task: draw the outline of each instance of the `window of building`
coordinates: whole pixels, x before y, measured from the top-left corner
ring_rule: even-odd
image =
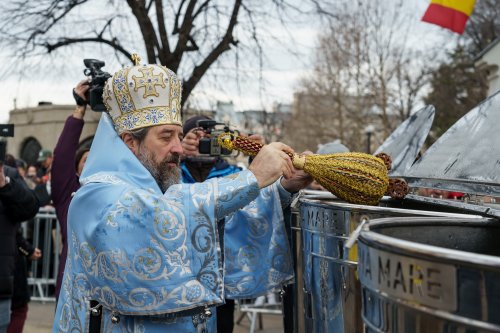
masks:
[[[42,148],[38,140],[32,137],[28,138],[27,138],[21,146],[21,151],[20,156],[28,165],[31,164],[35,164],[37,161],[38,156],[39,152]]]

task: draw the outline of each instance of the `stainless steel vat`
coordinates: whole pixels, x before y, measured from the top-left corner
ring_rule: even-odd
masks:
[[[415,333],[460,332],[475,333],[500,332],[500,226],[500,219],[478,219],[422,218],[398,217],[375,220],[364,226],[359,238],[359,261],[358,272],[362,287],[363,317],[367,333],[376,332],[404,332]]]
[[[499,289],[489,285],[474,289],[476,294],[481,293],[480,303],[471,303],[472,295],[462,303],[461,293],[457,293],[457,303],[462,307],[478,308],[485,307],[492,310],[481,310],[481,320],[486,320],[486,326],[459,326],[454,321],[438,329],[426,324],[430,313],[423,311],[415,314],[391,299],[396,295],[389,294],[368,284],[363,290],[363,304],[361,300],[361,287],[358,280],[357,263],[357,244],[349,250],[345,246],[347,239],[357,233],[362,221],[392,217],[402,221],[409,221],[418,216],[427,216],[429,221],[479,221],[490,230],[497,230],[494,223],[478,216],[500,217],[498,206],[478,205],[475,197],[481,195],[500,197],[500,141],[496,139],[499,132],[500,114],[500,91],[480,104],[451,127],[423,156],[416,164],[412,165],[413,158],[423,140],[412,135],[427,135],[428,123],[412,120],[413,124],[419,124],[421,131],[409,128],[395,132],[383,147],[392,153],[396,167],[390,175],[405,178],[412,187],[426,187],[466,193],[467,202],[443,200],[410,195],[404,200],[393,200],[385,198],[375,207],[349,204],[317,194],[311,194],[300,200],[300,227],[295,227],[294,242],[297,264],[297,272],[302,275],[303,288],[296,288],[299,297],[303,297],[303,307],[297,315],[304,318],[303,326],[296,327],[295,332],[361,332],[365,329],[369,332],[470,332],[490,331],[498,328],[489,325],[488,320],[496,320],[486,311],[495,311],[500,319],[500,298]],[[459,292],[471,285],[460,277],[456,279]],[[432,122],[432,109],[424,109],[420,114]],[[361,319],[361,304],[363,305],[363,315],[370,320],[365,328]],[[430,228],[437,238],[442,235],[439,228]],[[460,252],[465,256],[473,247],[463,247]],[[429,274],[434,274],[435,266],[429,265]],[[468,270],[461,270],[465,275],[478,273]],[[455,265],[439,263],[441,268]],[[441,313],[447,310],[428,307]],[[377,302],[374,306],[370,302],[376,298]],[[424,262],[416,261],[416,267]],[[410,143],[401,146],[402,141]],[[396,243],[396,237],[390,239]],[[473,277],[478,281],[482,277]],[[470,226],[478,223],[471,222]]]
[[[347,249],[345,244],[349,237],[364,221],[391,216],[402,216],[406,217],[425,216],[472,219],[481,217],[474,215],[468,215],[422,210],[415,210],[350,204],[333,199],[327,200],[315,199],[311,196],[300,200],[300,227],[295,227],[293,244],[297,262],[296,272],[297,272],[298,293],[297,298],[298,316],[296,332],[363,332],[363,325],[361,317],[361,289],[356,271],[357,267],[357,246]]]

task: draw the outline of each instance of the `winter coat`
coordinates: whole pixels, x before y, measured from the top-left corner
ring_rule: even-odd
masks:
[[[19,227],[19,223],[34,217],[37,213],[39,208],[39,204],[34,192],[29,189],[24,181],[19,175],[16,170],[8,166],[4,166],[4,174],[10,178],[10,182],[0,189],[0,299],[11,298],[13,293],[13,286],[15,262],[18,250],[16,244],[16,233]]]

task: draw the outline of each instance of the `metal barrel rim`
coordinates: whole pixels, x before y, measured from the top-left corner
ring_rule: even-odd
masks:
[[[391,218],[387,218],[371,220],[369,224],[365,225],[359,236],[359,240],[369,246],[379,249],[393,252],[401,255],[412,256],[431,260],[437,262],[444,262],[472,266],[480,266],[489,269],[500,270],[500,258],[495,256],[441,247],[433,245],[423,244],[412,241],[404,240],[378,233],[374,230],[381,227],[388,226],[392,224],[397,225],[401,224],[400,217]],[[447,218],[433,218],[436,227],[441,224],[456,225],[493,226],[500,228],[500,223],[493,219],[488,218],[474,219],[461,219],[449,221]],[[413,217],[407,217],[405,221],[405,226],[414,225],[427,225],[431,222],[429,218]]]

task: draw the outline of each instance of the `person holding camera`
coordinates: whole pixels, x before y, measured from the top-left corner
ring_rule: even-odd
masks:
[[[53,326],[54,331],[77,331],[88,332],[140,330],[144,332],[215,332],[215,306],[222,304],[226,296],[248,298],[279,287],[294,276],[283,223],[276,208],[280,208],[282,200],[291,200],[290,194],[306,186],[311,180],[294,169],[288,154],[293,150],[285,144],[276,142],[264,146],[247,170],[195,184],[180,183],[180,158],[182,154],[181,81],[171,70],[159,65],[137,65],[119,70],[105,84],[102,99],[108,111],[102,115],[86,165],[80,177],[82,186],[73,197],[68,214],[68,257]],[[248,243],[220,247],[218,221],[229,216],[244,225],[246,233],[251,228],[252,235],[238,241]],[[278,194],[280,185],[285,193]],[[281,185],[276,183],[282,176]]]
[[[16,235],[21,223],[33,217],[37,214],[39,207],[38,201],[34,193],[27,186],[24,181],[19,175],[16,169],[4,165],[0,161],[0,333],[5,333],[10,322],[12,297],[14,292],[14,281],[15,265],[17,254]]]
[[[213,156],[201,155],[199,149],[200,139],[207,137],[207,133],[199,126],[199,122],[206,120],[211,121],[212,119],[206,116],[193,116],[186,121],[183,126],[184,137],[182,143],[184,160],[181,162],[182,176],[182,182],[188,183],[202,182],[209,179],[221,177],[241,171],[241,168],[229,164],[219,155]]]
[[[209,179],[227,176],[241,171],[241,168],[231,165],[220,156],[209,156],[200,154],[200,139],[207,138],[209,134],[204,131],[202,126],[200,127],[200,121],[212,121],[212,119],[206,116],[193,116],[186,121],[183,126],[184,138],[182,143],[184,154],[184,160],[181,162],[182,178],[183,183],[191,183],[202,182]],[[232,333],[234,326],[234,316],[235,302],[231,299],[225,299],[225,303],[217,307],[217,333]],[[224,236],[224,227],[225,221],[218,221],[219,231],[219,240],[221,244],[221,248],[224,248],[223,244]],[[263,143],[262,137],[255,135],[250,137],[256,141]],[[225,254],[222,251],[221,255]]]
[[[188,183],[201,182],[212,178],[223,177],[241,171],[237,166],[230,165],[221,157],[222,149],[214,146],[210,139],[213,133],[213,128],[206,129],[205,123],[217,123],[207,116],[193,116],[185,122],[183,129],[185,134],[183,141],[184,158],[181,164],[183,182]],[[261,219],[258,214],[253,214],[250,225],[245,223],[245,217],[239,222],[236,217],[229,218],[227,222],[223,219],[218,223],[221,248],[224,249],[224,242],[231,244],[226,251],[230,254],[236,248],[240,253],[239,257],[245,253],[244,244],[255,242],[259,238],[265,238],[270,235],[261,234],[257,237],[253,236],[256,224],[261,229],[273,230],[272,219]],[[226,298],[224,304],[217,307],[217,333],[231,333],[234,328],[234,314],[235,304],[234,299]],[[278,181],[277,186],[281,202],[281,208],[275,207],[275,219],[283,220],[283,208],[287,207],[289,203],[287,193]],[[267,296],[270,303],[276,304],[275,294],[273,290],[256,298],[255,305],[262,305]],[[228,260],[225,267],[229,271],[248,270],[248,266],[243,267],[233,260]],[[245,279],[232,280],[225,281],[229,288],[237,288],[238,284]],[[263,138],[257,134],[248,136],[252,140],[264,144]],[[205,146],[200,143],[204,140],[210,143]],[[243,299],[247,297],[238,296],[233,298]],[[213,151],[218,152],[214,157]],[[312,152],[304,152],[308,155]],[[247,209],[243,208],[243,212]]]
[[[78,149],[79,145],[79,140],[83,129],[87,100],[86,96],[89,89],[89,80],[81,80],[72,91],[77,104],[72,114],[67,118],[62,132],[55,147],[51,173],[51,195],[61,232],[62,248],[59,258],[59,266],[56,284],[56,299],[58,299],[60,291],[67,255],[68,248],[67,233],[67,215],[72,196],[80,187],[79,176],[82,172],[88,154],[89,148]]]

